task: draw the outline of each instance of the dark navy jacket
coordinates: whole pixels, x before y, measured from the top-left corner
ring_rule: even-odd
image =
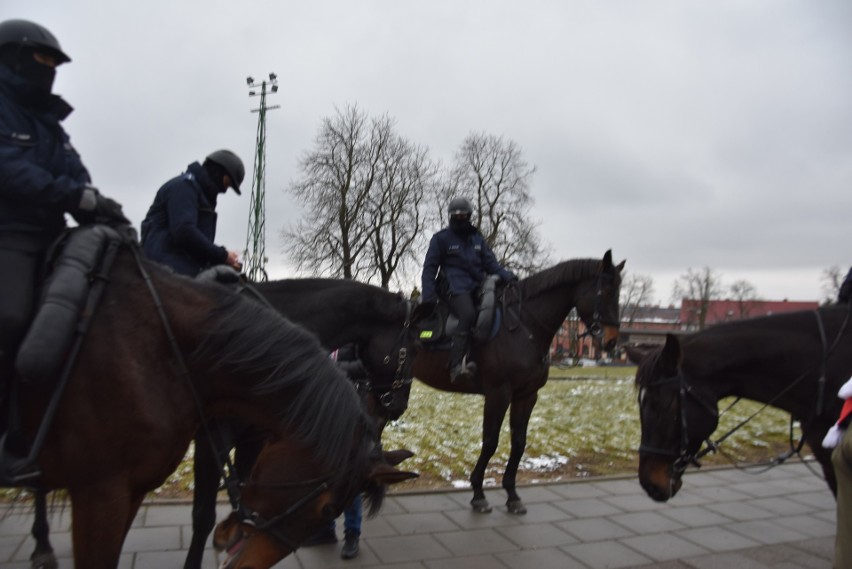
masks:
[[[26,232],[43,237],[49,242],[60,233],[65,226],[64,212],[74,210],[79,203],[84,186],[90,182],[90,177],[60,123],[73,109],[57,95],[41,96],[41,104],[34,104],[39,98],[34,94],[30,85],[4,66],[0,64],[0,231]]]
[[[505,281],[513,280],[514,275],[500,265],[479,231],[474,229],[470,234],[462,235],[447,227],[434,234],[431,239],[424,263],[422,277],[422,302],[433,302],[437,300],[436,279],[439,267],[447,282],[449,295],[466,294],[474,292],[487,275],[496,274]]]
[[[194,277],[200,271],[213,265],[226,263],[228,253],[225,248],[214,244],[217,221],[215,209],[219,188],[200,164],[195,162],[188,166],[185,173],[166,182],[158,191],[154,201],[141,225],[143,250],[148,258],[171,267],[176,272]]]

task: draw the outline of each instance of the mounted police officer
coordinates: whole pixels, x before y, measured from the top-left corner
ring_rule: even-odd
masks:
[[[41,25],[25,20],[15,19],[0,22],[0,264],[5,274],[0,281],[0,399],[5,397],[13,371],[15,354],[29,324],[34,309],[37,279],[46,251],[66,227],[65,213],[69,213],[80,223],[102,222],[125,225],[129,223],[118,203],[101,195],[90,183],[91,178],[60,123],[73,109],[52,91],[57,66],[70,61],[54,35]]]
[[[448,305],[458,319],[458,327],[453,336],[449,362],[451,381],[472,378],[476,371],[475,363],[467,360],[470,330],[475,322],[476,310],[474,295],[487,275],[497,274],[503,282],[518,280],[514,274],[500,265],[479,231],[471,222],[473,209],[470,202],[464,198],[453,198],[448,207],[449,225],[432,236],[423,266],[421,305],[433,305],[438,299],[438,270]]]
[[[186,172],[168,181],[159,189],[142,225],[142,245],[147,257],[170,267],[178,273],[194,277],[202,270],[214,265],[226,264],[238,270],[242,269],[237,252],[214,244],[217,222],[216,206],[218,195],[227,191],[229,187],[240,195],[240,186],[245,176],[245,169],[239,157],[229,150],[219,150],[208,155],[203,163],[194,162],[188,166]]]

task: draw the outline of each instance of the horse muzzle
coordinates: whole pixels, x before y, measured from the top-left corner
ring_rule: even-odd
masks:
[[[269,538],[249,524],[242,523],[236,513],[232,513],[229,517],[217,525],[214,531],[213,546],[224,557],[218,569],[268,569],[293,551],[283,550],[277,542]]]
[[[639,480],[642,487],[651,498],[658,502],[665,502],[674,497],[679,490],[682,484],[681,476],[674,470],[674,464],[659,459],[655,457],[644,457],[640,455],[639,474]]]
[[[604,325],[601,340],[601,345],[604,350],[609,351],[615,348],[619,335],[619,330],[618,326]]]

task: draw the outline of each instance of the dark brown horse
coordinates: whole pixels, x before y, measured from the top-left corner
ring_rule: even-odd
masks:
[[[247,296],[260,295],[257,299],[314,334],[329,352],[345,344],[356,342],[360,357],[370,374],[369,384],[360,386],[358,391],[363,394],[370,414],[376,421],[380,436],[386,420],[397,418],[406,408],[409,394],[413,339],[409,329],[410,303],[401,296],[378,287],[350,280],[312,278],[280,280],[253,284],[242,293]],[[222,471],[222,466],[202,434],[196,438],[194,462],[193,531],[184,567],[188,569],[200,569],[208,537],[215,523],[216,503]],[[223,434],[226,440],[220,447],[227,451],[236,446],[236,468],[238,477],[242,478],[254,462],[263,439],[262,432],[228,421],[215,424],[215,432]]]
[[[607,251],[602,260],[588,259],[566,261],[522,280],[504,294],[503,324],[493,340],[474,348],[473,359],[478,365],[477,377],[471,382],[450,382],[447,363],[448,350],[419,350],[414,362],[414,377],[435,388],[452,392],[481,394],[485,396],[482,449],[470,478],[474,494],[471,503],[476,512],[490,512],[491,508],[482,490],[485,470],[498,445],[499,432],[507,410],[510,412],[511,450],[501,484],[508,494],[507,506],[510,513],[521,514],[527,512],[516,490],[516,473],[525,448],[528,423],[537,399],[537,392],[547,382],[549,367],[549,348],[555,334],[573,307],[589,330],[599,330],[603,345],[608,349],[615,345],[618,333],[619,293],[623,263],[613,265],[611,252]]]
[[[839,387],[852,373],[852,328],[849,324],[849,306],[832,306],[816,310],[783,314],[726,323],[696,333],[679,336],[668,335],[665,346],[648,351],[628,349],[631,360],[641,362],[637,372],[642,438],[639,453],[639,477],[641,485],[653,500],[667,501],[681,488],[681,477],[686,468],[713,449],[718,440],[701,449],[718,426],[718,400],[727,397],[739,397],[764,403],[789,412],[800,424],[804,439],[821,465],[831,491],[836,491],[836,481],[829,452],[820,444],[829,427],[837,420],[841,402],[836,396]]]
[[[76,567],[116,568],[126,533],[146,493],[161,485],[179,463],[204,416],[234,416],[268,430],[281,443],[270,448],[256,468],[265,474],[264,483],[253,488],[250,509],[275,519],[259,533],[285,535],[294,544],[322,526],[330,516],[338,514],[363,488],[378,504],[384,484],[407,477],[389,467],[376,452],[377,437],[354,389],[313,336],[271,311],[215,285],[205,285],[178,276],[139,259],[134,250],[122,249],[109,273],[109,281],[38,458],[44,489],[67,488],[72,504],[72,537]],[[25,432],[34,437],[50,399],[43,385],[21,384],[19,406]],[[259,537],[245,541],[237,558],[247,558],[266,546]],[[296,489],[282,493],[296,501],[284,505],[278,484]],[[288,471],[270,470],[265,462],[291,465]],[[298,515],[278,517],[284,512],[298,505]],[[315,487],[304,476],[323,479]],[[278,546],[275,554],[287,554],[287,548]]]

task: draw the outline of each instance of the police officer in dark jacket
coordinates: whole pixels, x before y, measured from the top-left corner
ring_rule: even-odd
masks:
[[[141,227],[143,249],[149,258],[173,268],[178,273],[194,277],[203,269],[219,264],[227,264],[239,270],[241,266],[237,252],[214,244],[217,222],[216,206],[218,195],[225,192],[230,186],[238,194],[245,175],[244,163],[230,150],[219,150],[210,154],[202,164],[195,162],[189,165],[185,173],[166,182],[158,191]]]
[[[66,227],[65,213],[69,213],[80,223],[102,222],[117,224],[129,224],[118,203],[101,195],[91,184],[90,176],[61,125],[72,109],[63,99],[52,93],[56,67],[70,61],[53,34],[41,25],[29,21],[16,19],[0,22],[0,265],[5,273],[0,282],[0,399],[4,395],[13,371],[14,356],[29,324],[34,308],[37,276],[47,249]]]
[[[472,206],[467,199],[458,197],[451,200],[448,208],[449,226],[434,234],[430,242],[423,266],[421,304],[426,305],[434,304],[437,300],[437,288],[436,281],[439,269],[446,288],[446,299],[452,311],[458,319],[458,327],[453,336],[449,363],[451,380],[454,382],[460,378],[471,378],[476,372],[475,362],[467,361],[467,357],[470,330],[475,322],[476,309],[474,295],[487,275],[497,274],[504,282],[516,280],[515,275],[500,265],[481,234],[471,222]]]

